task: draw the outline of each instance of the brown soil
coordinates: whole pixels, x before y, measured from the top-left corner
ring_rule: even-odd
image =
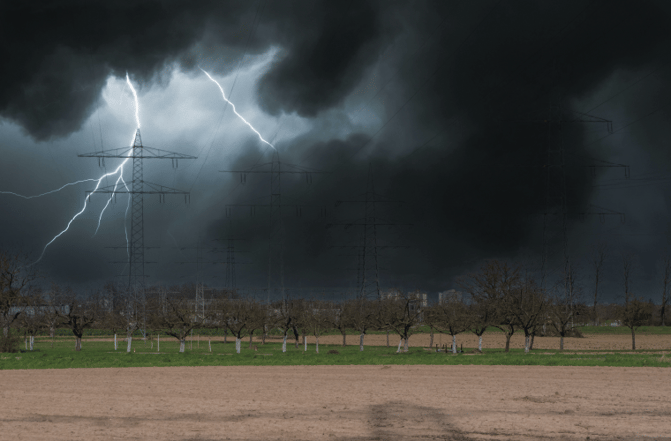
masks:
[[[114,440],[118,439],[159,440],[484,440],[608,440],[669,439],[671,428],[671,370],[663,368],[473,366],[300,366],[296,367],[199,367],[1,371],[0,376],[0,440],[35,439],[64,440]]]
[[[586,334],[584,338],[565,338],[564,350],[631,350],[631,335],[604,335]],[[636,335],[636,349],[659,350],[671,350],[671,335]],[[485,333],[483,337],[483,350],[490,348],[503,348],[505,344],[505,336],[501,333]],[[534,349],[559,350],[559,337],[535,337]],[[471,333],[457,334],[457,345],[477,349],[478,337]],[[409,340],[409,347],[428,347],[430,340],[429,334],[417,334],[411,336]],[[381,346],[386,345],[386,335],[366,335],[364,341],[365,346]],[[337,345],[342,344],[342,336],[338,335],[320,336],[320,344]],[[434,334],[434,345],[452,344],[450,335]],[[524,348],[524,334],[515,334],[511,340],[511,348]],[[355,335],[347,335],[347,345],[358,345],[359,337]],[[390,334],[389,341],[391,346],[397,346],[399,342],[398,336]],[[281,341],[281,337],[269,336],[265,341],[276,343]],[[113,341],[113,338],[87,338],[86,341]],[[201,342],[207,342],[208,336],[193,336],[194,343],[199,337]],[[315,341],[314,336],[308,336],[308,344],[313,345]],[[224,337],[211,337],[211,341],[223,341]],[[261,341],[260,337],[253,337],[253,341],[257,343]],[[288,344],[294,344],[293,336],[288,340]],[[126,340],[118,337],[119,344]],[[231,342],[235,340],[229,336],[227,341]],[[248,342],[248,337],[243,339],[243,344]],[[176,341],[171,336],[167,341]]]

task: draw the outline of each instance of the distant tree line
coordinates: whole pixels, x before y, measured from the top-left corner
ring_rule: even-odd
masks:
[[[563,349],[565,336],[576,336],[576,326],[608,319],[616,320],[631,330],[633,350],[635,347],[635,334],[638,327],[664,321],[666,304],[659,308],[631,294],[632,259],[626,256],[622,259],[624,303],[587,305],[576,285],[574,272],[569,266],[562,284],[548,288],[542,286],[522,264],[496,260],[487,261],[478,270],[460,279],[460,291],[452,291],[437,302],[428,303],[419,291],[409,292],[394,290],[377,299],[352,297],[339,301],[331,301],[321,298],[291,298],[268,304],[249,297],[242,297],[234,290],[211,290],[202,308],[195,306],[195,285],[149,288],[142,292],[108,283],[99,290],[82,295],[54,284],[48,290],[35,285],[37,277],[18,255],[0,255],[0,324],[3,329],[0,351],[16,350],[18,343],[15,330],[23,332],[26,343],[32,349],[35,336],[47,331],[53,340],[56,329],[67,328],[75,338],[75,350],[81,350],[81,341],[86,329],[108,329],[114,334],[117,350],[117,333],[126,337],[126,351],[131,352],[133,335],[139,330],[145,333],[162,333],[179,341],[179,352],[184,352],[187,338],[193,330],[206,328],[220,330],[235,340],[236,352],[240,352],[242,339],[248,337],[251,348],[254,334],[260,336],[263,345],[270,330],[279,330],[282,338],[282,351],[286,351],[287,339],[292,338],[297,349],[301,335],[307,351],[306,335],[315,337],[315,350],[319,353],[319,338],[326,332],[338,331],[342,336],[342,344],[346,345],[347,334],[355,330],[359,337],[359,348],[363,352],[365,337],[370,331],[386,331],[388,347],[390,333],[399,339],[397,351],[408,351],[410,337],[423,325],[430,330],[430,347],[436,332],[452,336],[452,352],[457,352],[456,335],[472,331],[479,339],[478,350],[482,351],[482,335],[493,326],[505,334],[505,351],[509,351],[511,337],[516,331],[525,334],[525,352],[532,350],[535,336],[559,336],[559,348]],[[664,286],[666,291],[671,265],[666,260],[669,271],[665,273]],[[600,271],[598,255],[594,267]]]

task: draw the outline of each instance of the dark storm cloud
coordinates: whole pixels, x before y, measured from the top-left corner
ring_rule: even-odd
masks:
[[[221,1],[169,2],[147,1],[97,2],[71,0],[54,2],[4,2],[1,11],[0,37],[4,40],[0,55],[5,62],[3,70],[3,86],[0,90],[0,115],[20,123],[35,139],[43,140],[53,136],[64,136],[76,130],[95,107],[106,79],[111,74],[122,76],[128,71],[138,81],[161,80],[166,68],[176,61],[187,69],[194,69],[201,59],[219,58],[222,54],[259,53],[274,45],[282,46],[283,54],[259,85],[263,93],[262,106],[272,112],[297,110],[301,114],[310,115],[339,102],[356,83],[365,67],[374,61],[380,42],[381,25],[377,22],[381,11],[368,2],[355,2],[347,9],[338,2],[271,2]],[[217,64],[218,70],[231,71],[237,63]],[[292,103],[280,106],[280,100]]]
[[[402,2],[370,1],[151,2],[95,2],[79,1],[2,3],[0,36],[7,42],[0,51],[5,63],[0,99],[0,115],[21,125],[35,140],[64,136],[78,129],[97,104],[108,74],[123,76],[127,70],[142,84],[162,83],[174,64],[195,72],[198,65],[224,73],[234,72],[244,54],[255,55],[279,49],[267,72],[258,80],[256,100],[263,111],[273,115],[296,113],[307,118],[314,130],[281,146],[282,160],[334,173],[316,178],[311,188],[283,178],[283,197],[313,207],[327,207],[327,220],[315,221],[287,222],[287,280],[307,284],[338,283],[351,259],[341,259],[328,250],[331,245],[357,243],[358,232],[323,228],[324,223],[361,216],[356,206],[334,207],[334,201],[363,193],[370,162],[374,172],[377,191],[405,203],[384,214],[414,227],[380,232],[383,244],[411,244],[413,248],[385,251],[387,279],[411,288],[442,289],[461,269],[480,258],[515,256],[527,247],[539,252],[539,215],[545,211],[545,169],[548,129],[545,120],[551,99],[562,106],[562,118],[573,119],[571,100],[587,98],[616,72],[649,69],[671,48],[668,27],[671,9],[664,1],[575,1]],[[586,143],[585,124],[564,124],[562,138],[567,154],[566,180],[571,214],[583,211],[593,195],[594,178],[585,171],[584,155],[607,160],[612,153]],[[373,136],[355,133],[325,141],[347,98],[364,109],[382,103],[381,120],[384,128]],[[259,220],[239,223],[239,234],[256,239],[249,260],[265,261],[267,226]],[[376,100],[351,95],[362,79],[376,78]],[[259,152],[255,149],[237,159],[232,169],[250,167]],[[258,192],[237,196],[238,201],[263,195],[268,186],[259,184]],[[659,90],[669,90],[670,79],[665,75],[655,82]],[[221,232],[225,224],[214,224],[209,233]]]

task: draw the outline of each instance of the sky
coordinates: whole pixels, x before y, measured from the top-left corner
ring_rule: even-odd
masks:
[[[143,145],[198,157],[173,166],[169,160],[144,160],[144,180],[191,193],[187,204],[181,195],[144,196],[145,272],[151,285],[202,282],[216,288],[225,286],[226,238],[235,238],[236,287],[259,293],[268,286],[271,174],[225,173],[221,170],[269,170],[276,151],[282,170],[311,170],[312,174],[281,174],[284,286],[293,293],[356,289],[363,243],[366,192],[374,189],[380,287],[419,290],[432,294],[459,286],[459,277],[476,270],[488,259],[507,259],[537,268],[546,248],[548,273],[561,273],[563,254],[560,197],[565,186],[567,251],[584,294],[591,297],[594,283],[589,255],[602,243],[607,249],[601,295],[603,302],[622,299],[622,258],[631,255],[635,262],[633,293],[658,302],[662,291],[660,263],[668,248],[671,151],[666,140],[671,112],[671,33],[668,28],[671,5],[664,1],[353,1],[131,1],[101,2],[63,1],[3,2],[0,7],[3,67],[0,94],[0,191],[32,196],[113,171],[123,160],[109,158],[101,168],[97,160],[76,155],[128,146],[136,130],[134,99],[125,75],[137,91]],[[88,181],[39,198],[25,199],[9,193],[0,193],[0,246],[29,256],[46,281],[84,289],[128,280],[126,241],[128,195],[119,194],[98,223],[107,196],[94,193],[85,211],[45,251],[45,245],[64,230],[96,183]],[[204,71],[218,81],[237,110],[276,150],[263,142],[236,114]],[[131,179],[130,163],[124,167],[124,178]]]

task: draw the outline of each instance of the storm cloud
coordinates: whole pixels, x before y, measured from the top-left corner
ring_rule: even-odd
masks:
[[[2,32],[3,86],[0,90],[0,116],[38,144],[66,138],[81,130],[90,116],[105,103],[101,96],[111,76],[124,77],[126,73],[145,90],[167,89],[177,70],[188,79],[201,75],[198,66],[218,75],[236,78],[250,60],[270,57],[246,100],[279,123],[266,137],[277,133],[281,162],[329,173],[312,175],[312,183],[287,175],[282,178],[286,238],[285,267],[288,286],[350,286],[356,275],[355,249],[336,248],[359,243],[361,230],[337,225],[362,217],[363,206],[336,201],[357,199],[365,190],[372,169],[376,192],[394,203],[380,204],[379,216],[400,226],[380,228],[381,259],[383,285],[438,291],[450,287],[454,277],[488,257],[513,258],[542,252],[542,216],[547,210],[547,162],[549,106],[561,106],[562,129],[571,247],[577,261],[596,240],[611,242],[613,249],[633,249],[642,256],[642,272],[651,278],[662,243],[642,243],[606,233],[619,225],[578,222],[591,203],[623,213],[631,209],[625,233],[658,234],[658,218],[668,218],[668,208],[659,204],[670,195],[664,187],[642,196],[626,189],[624,199],[600,190],[602,183],[622,177],[616,167],[590,169],[591,165],[626,164],[643,173],[665,173],[671,159],[660,144],[666,123],[648,119],[623,127],[668,102],[671,73],[660,61],[671,47],[670,8],[664,1],[515,1],[460,2],[318,1],[258,2],[229,1],[157,2],[7,2],[1,8]],[[219,169],[241,170],[270,160],[270,152],[252,142],[222,164],[206,166],[196,179],[210,183],[222,178],[220,188],[208,184],[197,197],[204,203],[196,210],[208,241],[232,230],[248,240],[244,283],[261,287],[267,270],[268,221],[263,211],[253,219],[224,207],[267,197],[267,177],[249,175],[246,186],[237,185],[237,176],[223,179]],[[105,268],[69,269],[53,268],[76,283],[105,279]],[[155,229],[185,228],[193,214],[184,213],[170,225],[166,219]],[[82,254],[87,245],[78,242],[77,249],[66,244],[53,253]],[[302,122],[305,127],[295,135],[283,131],[287,120]],[[155,282],[169,279],[170,265],[161,263]],[[593,123],[596,117],[614,121],[615,134],[609,135],[605,123]],[[24,216],[39,224],[38,216],[26,205]],[[654,73],[631,90],[621,92],[650,72]],[[8,131],[0,140],[9,146]],[[68,216],[55,208],[54,217]],[[103,252],[90,246],[92,255]]]

